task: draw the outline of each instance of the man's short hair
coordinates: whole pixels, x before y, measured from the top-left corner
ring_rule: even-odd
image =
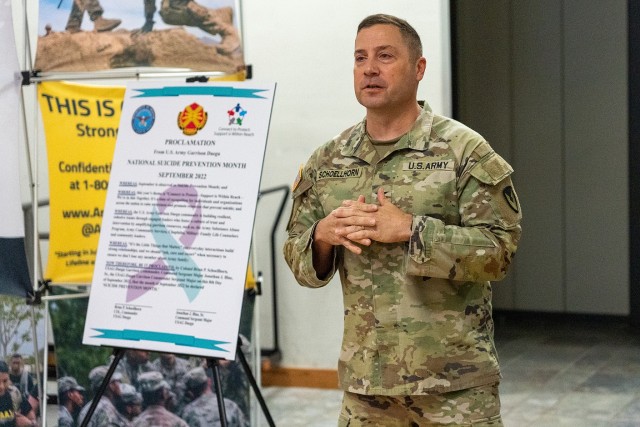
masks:
[[[422,45],[420,37],[415,29],[406,21],[400,18],[391,15],[381,14],[374,14],[363,19],[358,26],[357,32],[359,33],[362,29],[368,28],[377,25],[392,25],[399,29],[400,33],[408,48],[412,58],[412,60],[416,60],[422,56]]]
[[[6,362],[2,361],[0,361],[0,373],[7,373],[9,372],[9,368]]]
[[[19,358],[17,359],[22,359],[22,355],[18,353],[14,353],[11,357],[12,359]]]

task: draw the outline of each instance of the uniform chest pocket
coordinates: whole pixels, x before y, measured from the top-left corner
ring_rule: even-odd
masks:
[[[323,169],[318,171],[315,184],[316,192],[319,197],[325,213],[326,214],[339,207],[344,200],[356,200],[360,194],[367,196],[370,192],[370,186],[365,169],[361,167],[354,167],[343,169]]]
[[[456,190],[456,175],[452,161],[437,162],[433,161],[403,161],[395,169],[395,176],[389,179],[391,185],[387,184],[385,190],[390,190],[393,203],[405,211],[417,215],[428,215],[441,218],[458,215],[458,196]]]

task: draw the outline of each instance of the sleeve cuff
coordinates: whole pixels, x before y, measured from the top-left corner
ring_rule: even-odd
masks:
[[[337,250],[335,248],[333,251],[332,267],[330,272],[325,279],[318,279],[316,270],[313,267],[313,253],[312,246],[315,229],[319,221],[316,221],[311,228],[307,231],[308,235],[303,239],[304,243],[304,256],[305,260],[304,265],[304,275],[308,280],[308,286],[315,287],[320,287],[324,286],[330,282],[336,271]]]

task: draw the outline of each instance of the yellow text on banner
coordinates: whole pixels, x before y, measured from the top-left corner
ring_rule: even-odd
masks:
[[[71,84],[62,82],[43,82],[38,85],[38,97],[45,131],[48,161],[50,196],[50,237],[48,259],[45,277],[55,283],[91,283],[111,166],[118,130],[125,88],[121,87]]]

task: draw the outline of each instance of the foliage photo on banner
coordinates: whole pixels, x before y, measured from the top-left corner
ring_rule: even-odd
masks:
[[[39,0],[38,38],[34,70],[45,72],[54,71],[77,72],[101,71],[119,68],[144,67],[188,69],[198,71],[217,71],[232,73],[244,68],[244,62],[241,39],[239,0],[144,0],[140,1],[116,0],[101,3],[97,0]]]
[[[0,127],[3,131],[3,140],[0,146],[0,158],[2,162],[0,169],[0,181],[3,185],[2,200],[0,207],[0,293],[25,297],[31,288],[25,249],[25,236],[24,219],[21,204],[21,190],[19,176],[20,113],[20,89],[19,66],[14,36],[11,6],[11,2],[2,2],[0,6],[0,47],[4,57],[3,64],[0,68]]]
[[[9,420],[14,416],[12,409],[6,407],[7,397],[10,393],[21,404],[14,414],[21,414],[21,422],[27,422],[27,418],[33,422],[37,420],[39,414],[38,401],[37,372],[43,373],[44,338],[45,327],[44,312],[42,306],[32,306],[26,305],[24,299],[12,296],[0,295],[0,360],[5,361],[9,368],[9,379],[15,388],[6,389],[0,397],[0,425],[6,426],[13,425],[31,425],[29,424],[11,424]],[[36,351],[41,365],[36,365]],[[11,397],[7,400],[11,403]],[[33,326],[35,321],[35,331]]]
[[[50,236],[48,262],[44,277],[58,283],[72,283],[89,284],[92,278],[106,194],[118,129],[125,87],[92,86],[57,82],[45,82],[38,85],[38,95],[46,139],[50,190]]]

